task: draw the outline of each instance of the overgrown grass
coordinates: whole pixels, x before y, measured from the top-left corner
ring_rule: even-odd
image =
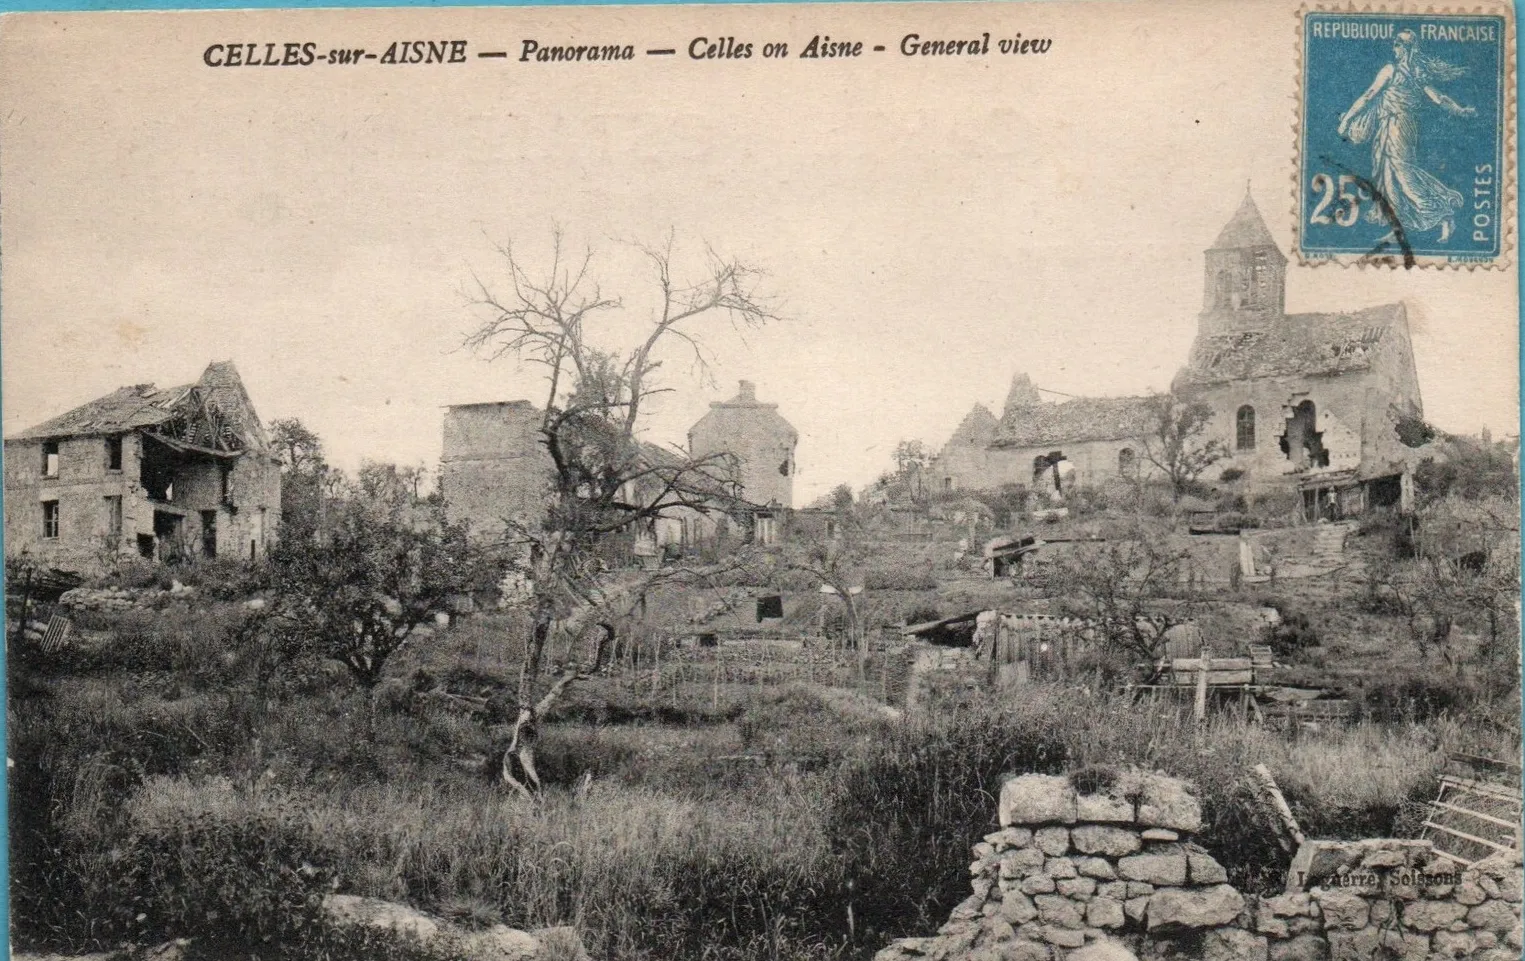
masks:
[[[1245,890],[1278,885],[1284,862],[1243,791],[1242,774],[1256,762],[1271,768],[1308,835],[1334,837],[1389,835],[1405,802],[1427,797],[1448,750],[1507,756],[1514,748],[1502,730],[1468,727],[1440,707],[1421,723],[1405,717],[1290,737],[1220,716],[1198,725],[1176,708],[1078,688],[1029,685],[1018,698],[972,695],[912,719],[892,720],[861,695],[806,685],[754,690],[723,712],[698,710],[715,692],[629,689],[627,725],[573,711],[546,727],[539,751],[549,790],[534,804],[509,796],[482,773],[500,744],[479,716],[395,684],[370,700],[339,674],[312,668],[305,681],[255,695],[231,636],[211,618],[176,642],[201,652],[183,663],[228,663],[215,671],[87,671],[44,677],[12,711],[12,902],[19,939],[79,948],[193,935],[209,944],[253,944],[259,956],[360,957],[312,924],[315,898],[332,889],[394,899],[456,918],[525,926],[575,923],[597,957],[755,960],[866,958],[893,936],[931,932],[967,893],[969,845],[993,828],[1000,783],[1007,774],[1137,764],[1194,781],[1208,819],[1201,838]],[[506,686],[514,675],[504,633],[484,627],[445,633],[393,665],[400,679],[425,669],[461,692]],[[676,702],[687,712],[655,724],[654,704]]]

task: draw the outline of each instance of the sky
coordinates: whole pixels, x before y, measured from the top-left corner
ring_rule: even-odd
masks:
[[[714,360],[707,380],[674,351],[660,373],[667,388],[644,427],[648,440],[681,444],[688,426],[745,378],[800,431],[796,502],[877,476],[901,439],[940,445],[975,402],[998,407],[1018,371],[1055,395],[1125,395],[1166,388],[1187,354],[1202,304],[1202,254],[1249,189],[1283,251],[1292,243],[1297,98],[1295,4],[1251,2],[924,4],[16,15],[0,23],[0,404],[7,436],[127,383],[190,383],[210,360],[234,360],[263,419],[298,417],[322,437],[334,463],[352,469],[365,458],[434,465],[446,404],[542,397],[537,371],[461,349],[474,324],[473,277],[500,292],[506,282],[496,245],[511,241],[532,272],[545,263],[554,230],[595,251],[594,276],[625,305],[596,336],[624,345],[651,318],[655,289],[632,244],[675,239],[680,273],[702,267],[706,246],[760,268],[783,321],[742,334],[720,321],[700,329]],[[1513,270],[1365,269],[1291,264],[1286,287],[1289,311],[1345,310],[1407,302],[1426,417],[1446,431],[1518,433],[1518,288]],[[213,68],[202,61],[209,44],[295,41],[382,51],[394,40],[467,38],[467,64]],[[904,57],[901,38],[981,36],[1053,39],[1043,56]],[[630,63],[520,63],[524,41],[633,44]],[[856,59],[804,60],[796,55],[816,33],[888,48]],[[756,47],[746,60],[697,61],[686,54],[696,36],[733,36]],[[788,42],[789,59],[757,56],[767,41]]]

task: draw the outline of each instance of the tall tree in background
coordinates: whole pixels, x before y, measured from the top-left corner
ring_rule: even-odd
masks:
[[[1217,439],[1203,440],[1202,436],[1213,416],[1212,408],[1204,402],[1182,400],[1171,393],[1155,394],[1148,400],[1149,422],[1142,440],[1145,458],[1163,474],[1171,486],[1173,502],[1178,502],[1207,468],[1230,454],[1228,448]]]
[[[721,507],[728,454],[693,457],[680,450],[657,450],[637,439],[650,398],[663,391],[656,376],[666,359],[686,358],[700,377],[708,380],[711,360],[702,338],[720,322],[737,329],[753,328],[777,319],[774,309],[757,290],[762,274],[750,265],[709,251],[702,267],[685,276],[675,269],[672,236],[661,247],[636,246],[653,281],[654,309],[634,347],[619,348],[611,327],[630,316],[622,298],[606,295],[593,277],[593,250],[571,255],[557,230],[546,270],[533,273],[510,244],[497,248],[507,277],[497,290],[475,277],[471,299],[483,318],[465,336],[465,346],[492,359],[507,357],[541,368],[546,384],[539,434],[552,462],[542,522],[510,525],[508,534],[522,554],[531,589],[531,617],[517,694],[520,712],[504,764],[504,782],[521,787],[510,768],[515,759],[534,782],[533,765],[523,760],[524,745],[534,743],[534,727],[572,675],[563,675],[545,696],[536,698],[546,643],[556,622],[568,623],[575,634],[601,626],[597,611],[640,591],[639,585],[620,585],[599,564],[602,544],[629,531],[649,529],[657,520],[688,509],[709,512]]]
[[[269,428],[271,444],[282,464],[281,508],[282,512],[282,538],[300,542],[310,541],[321,526],[325,508],[325,500],[333,494],[336,477],[327,463],[321,439],[297,418],[284,418],[271,421]]]

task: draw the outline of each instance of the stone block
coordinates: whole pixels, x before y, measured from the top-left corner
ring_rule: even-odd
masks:
[[[1458,903],[1469,907],[1482,904],[1487,899],[1487,895],[1476,882],[1464,878],[1461,883],[1457,885],[1454,894],[1454,900]]]
[[[1189,786],[1183,781],[1156,773],[1143,774],[1136,789],[1141,798],[1137,806],[1136,823],[1145,828],[1160,828],[1186,833],[1193,833],[1200,830],[1202,821],[1200,803],[1190,792]]]
[[[1374,839],[1351,841],[1313,839],[1303,842],[1288,869],[1287,891],[1305,890],[1318,885],[1332,877],[1360,869],[1369,858],[1387,861],[1398,860],[1398,867],[1413,867],[1433,860],[1432,842],[1420,840]]]
[[[462,939],[458,949],[462,956],[478,961],[533,961],[542,955],[541,946],[538,940],[526,932],[499,924],[482,931],[472,933]]]
[[[990,844],[996,852],[1002,853],[1008,850],[1029,846],[1033,837],[1031,829],[1023,827],[1006,827],[985,837],[985,842]]]
[[[1261,905],[1275,916],[1280,917],[1312,916],[1312,901],[1308,894],[1299,892],[1261,899]]]
[[[1471,926],[1502,933],[1512,930],[1520,921],[1520,913],[1505,901],[1490,901],[1470,909],[1467,914],[1466,919]]]
[[[1114,868],[1110,862],[1104,858],[1096,857],[1085,857],[1074,859],[1077,869],[1081,875],[1105,881],[1114,880],[1117,876]]]
[[[1155,889],[1153,885],[1146,882],[1134,881],[1126,881],[1128,898],[1152,895]]]
[[[1208,931],[1202,942],[1201,961],[1268,961],[1268,944],[1267,939],[1236,927],[1221,927]]]
[[[1096,897],[1086,906],[1086,920],[1088,925],[1098,928],[1119,928],[1125,924],[1125,917],[1122,903],[1115,899],[1107,897]]]
[[[1387,957],[1395,961],[1425,961],[1430,953],[1430,935],[1406,931],[1401,932],[1383,928],[1379,935],[1379,949],[1385,952]]]
[[[1468,912],[1467,906],[1447,901],[1423,901],[1405,906],[1403,913],[1403,919],[1406,926],[1420,932],[1430,932],[1445,928],[1467,916]]]
[[[1117,863],[1117,869],[1120,876],[1126,879],[1146,882],[1157,885],[1183,885],[1187,878],[1187,859],[1184,850],[1166,847],[1158,850],[1121,858]]]
[[[1002,787],[999,808],[999,822],[1003,827],[1054,824],[1074,824],[1076,819],[1076,794],[1067,777],[1036,774],[1029,774],[1007,780]]]
[[[1045,854],[1051,856],[1062,856],[1069,850],[1070,840],[1070,833],[1068,829],[1063,827],[1048,827],[1037,830],[1034,834],[1033,844]]]
[[[1125,946],[1114,940],[1104,937],[1070,953],[1065,961],[1138,961],[1137,956]]]
[[[1094,879],[1086,877],[1076,877],[1056,881],[1056,886],[1058,893],[1070,898],[1078,900],[1084,900],[1089,898],[1095,893],[1096,883]]]
[[[1372,961],[1379,950],[1379,941],[1378,930],[1374,928],[1368,928],[1357,931],[1331,931],[1327,934],[1329,950],[1329,961]]]
[[[1478,950],[1477,938],[1471,932],[1457,932],[1441,931],[1434,934],[1432,941],[1432,952],[1440,958],[1449,959],[1469,957]]]
[[[1020,887],[1021,893],[1031,895],[1051,893],[1055,890],[1055,882],[1053,878],[1045,874],[1039,873],[1031,876],[1023,880]]]
[[[1134,820],[1134,804],[1126,798],[1114,796],[1110,793],[1088,795],[1078,795],[1076,799],[1076,822],[1111,824],[1131,824]]]
[[[1255,930],[1274,938],[1288,938],[1291,934],[1288,922],[1262,911],[1255,919]]]
[[[985,942],[1002,942],[1014,939],[1015,933],[1013,925],[1001,916],[987,918],[984,926],[985,930]]]
[[[1020,926],[1033,920],[1038,914],[1037,909],[1030,897],[1020,892],[1010,892],[1005,897],[1000,906],[1000,915],[1010,924]]]
[[[1365,927],[1369,922],[1369,905],[1366,899],[1351,891],[1315,889],[1313,896],[1320,908],[1326,929],[1354,930]]]
[[[1038,910],[1040,920],[1050,926],[1055,925],[1066,928],[1077,929],[1084,927],[1083,917],[1080,906],[1073,901],[1060,895],[1039,895],[1033,899]]]
[[[1035,848],[1029,847],[1014,850],[1001,855],[1000,868],[1000,877],[1005,878],[1013,878],[1024,877],[1041,869],[1045,859],[1041,851]]]
[[[1052,949],[1045,943],[1023,940],[1018,940],[1009,944],[1002,945],[1000,951],[1001,961],[1051,961],[1054,956]]]
[[[1159,828],[1148,828],[1141,832],[1140,837],[1147,842],[1174,842],[1179,840],[1180,836],[1176,831]]]
[[[1044,864],[1043,872],[1056,879],[1074,878],[1079,874],[1074,862],[1069,857],[1050,857]]]
[[[1045,941],[1057,946],[1067,948],[1079,948],[1085,944],[1084,934],[1079,930],[1053,925],[1046,925],[1042,928],[1041,936]]]
[[[440,926],[434,919],[408,906],[373,898],[339,894],[331,894],[323,898],[322,910],[332,924],[343,927],[366,927],[395,934],[422,944],[430,941],[440,934]]]
[[[1325,939],[1312,934],[1304,934],[1283,942],[1274,942],[1269,945],[1269,961],[1329,961],[1329,945]]]
[[[1070,839],[1076,850],[1084,854],[1101,855],[1116,857],[1127,855],[1139,851],[1142,845],[1138,834],[1128,829],[1102,825],[1082,825],[1074,828],[1070,833]]]
[[[1189,879],[1192,884],[1213,884],[1224,883],[1229,880],[1226,871],[1208,852],[1190,845],[1187,850]]]
[[[1233,922],[1245,906],[1244,899],[1236,889],[1226,883],[1207,888],[1190,890],[1173,888],[1158,890],[1149,898],[1147,927],[1151,931],[1164,927],[1198,928],[1220,927]]]
[[[1110,881],[1099,884],[1097,891],[1097,896],[1110,898],[1120,902],[1125,900],[1129,897],[1128,890],[1128,883],[1123,881]]]
[[[1124,910],[1127,917],[1138,923],[1143,923],[1146,917],[1148,906],[1151,899],[1148,895],[1131,898],[1124,902]]]

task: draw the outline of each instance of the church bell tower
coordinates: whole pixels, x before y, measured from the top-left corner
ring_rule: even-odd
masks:
[[[1201,317],[1201,333],[1210,335],[1234,333],[1265,328],[1283,315],[1285,308],[1285,279],[1287,259],[1278,248],[1248,190],[1241,205],[1205,254],[1205,287],[1204,308]]]

